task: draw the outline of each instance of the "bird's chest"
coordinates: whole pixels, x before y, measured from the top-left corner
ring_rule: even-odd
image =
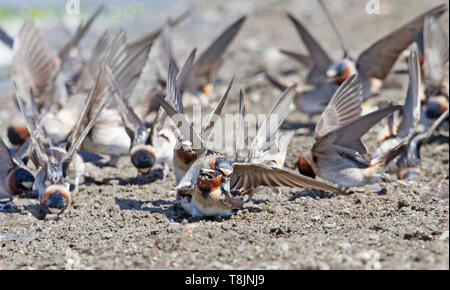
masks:
[[[211,189],[211,191],[202,191],[197,188],[192,198],[191,202],[197,209],[201,213],[206,216],[210,216],[225,215],[232,209],[220,199],[221,191],[219,187],[215,189]]]

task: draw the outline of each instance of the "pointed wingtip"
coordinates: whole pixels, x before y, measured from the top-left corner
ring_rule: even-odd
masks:
[[[243,15],[235,22],[238,23],[242,23],[246,21],[248,17],[247,15]]]
[[[295,24],[300,23],[298,19],[292,14],[290,12],[286,12],[286,16]]]

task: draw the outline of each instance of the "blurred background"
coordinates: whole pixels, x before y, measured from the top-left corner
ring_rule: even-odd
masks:
[[[287,12],[294,14],[316,38],[332,58],[337,59],[343,57],[339,44],[323,11],[317,1],[303,0],[230,0],[226,1],[198,0],[179,1],[175,0],[126,1],[114,0],[110,1],[92,0],[20,0],[16,1],[0,0],[0,27],[14,37],[18,32],[25,18],[31,18],[36,21],[44,37],[55,51],[60,48],[75,30],[80,20],[86,20],[98,6],[104,4],[105,8],[81,42],[80,47],[88,54],[98,38],[106,29],[124,28],[127,32],[127,37],[131,41],[159,28],[168,17],[176,17],[191,8],[191,15],[172,30],[173,53],[178,62],[182,63],[195,46],[198,50],[197,56],[230,24],[242,15],[248,15],[248,19],[227,51],[225,61],[217,76],[217,83],[225,86],[233,75],[239,85],[232,89],[245,88],[247,92],[253,91],[249,98],[257,102],[265,92],[253,88],[265,87],[267,83],[262,73],[266,70],[278,72],[291,72],[292,81],[302,83],[307,70],[299,64],[278,52],[279,48],[307,52],[295,29],[286,16]],[[398,0],[342,0],[338,1],[324,0],[337,23],[354,58],[367,47],[386,34],[427,10],[444,2],[449,6],[449,1],[437,0],[422,1]],[[0,100],[4,98],[4,91],[11,88],[7,75],[12,59],[12,51],[0,42]],[[149,61],[138,87],[150,87],[156,76],[151,72],[157,62],[159,45],[154,45],[150,54]],[[379,10],[369,14],[366,9],[367,4],[374,1],[379,4]],[[449,16],[447,11],[440,20],[448,35],[448,26]]]

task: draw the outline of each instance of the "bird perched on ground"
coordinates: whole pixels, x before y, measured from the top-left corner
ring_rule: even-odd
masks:
[[[0,195],[5,194],[9,197],[11,202],[13,201],[13,197],[24,191],[31,191],[34,181],[34,177],[22,161],[11,154],[3,140],[0,137]],[[0,212],[2,208],[0,204]]]
[[[177,143],[175,147],[175,151],[173,156],[174,172],[177,183],[180,182],[183,177],[189,169],[192,164],[199,158],[201,151],[195,150],[193,147],[193,139],[189,136],[187,137],[181,133],[178,133]],[[172,60],[169,64],[169,70],[167,88],[168,96],[166,99],[175,109],[180,116],[183,115],[189,123],[193,126],[188,120],[184,113],[184,109],[181,92],[179,88],[180,78],[189,73],[188,70],[195,56],[191,54],[192,57],[189,57],[182,69],[175,79],[175,68]],[[233,83],[233,78],[224,94],[211,112],[206,120],[202,125],[199,137],[204,141],[208,139],[214,128],[216,120],[221,114]]]
[[[80,156],[77,154],[84,139],[92,127],[101,111],[108,103],[110,96],[105,97],[104,94],[93,118],[86,122],[86,116],[89,108],[91,107],[96,94],[103,92],[94,88],[88,96],[84,107],[73,130],[67,140],[67,141],[61,144],[54,144],[46,134],[38,116],[35,115],[33,120],[28,117],[25,113],[25,107],[18,90],[16,87],[16,94],[19,106],[24,115],[30,135],[31,140],[31,144],[28,151],[28,155],[33,161],[38,170],[34,182],[34,188],[36,189],[41,206],[45,213],[60,214],[67,208],[70,202],[70,185],[67,179],[67,176],[75,178],[75,189],[77,192],[79,178],[84,174],[84,164]],[[36,115],[36,109],[32,112]]]
[[[400,109],[402,106],[392,106],[361,116],[362,109],[363,91],[361,82],[355,74],[344,81],[327,106],[316,126],[314,136],[316,141],[311,150],[310,167],[306,170],[300,166],[299,172],[305,171],[337,184],[342,188],[357,187],[378,182],[387,164],[406,150],[406,145],[402,143],[386,153],[376,158],[369,160],[365,157],[367,150],[361,140],[362,136],[376,124],[385,117]],[[308,167],[308,162],[299,162],[299,164]],[[298,159],[305,161],[307,157],[302,156]]]
[[[265,122],[260,135],[255,142],[248,160],[243,162],[232,163],[224,154],[214,151],[208,150],[203,139],[193,128],[184,115],[180,113],[168,102],[164,98],[160,97],[161,104],[170,117],[174,119],[184,138],[190,138],[193,149],[198,157],[190,167],[175,189],[179,195],[184,196],[180,201],[182,207],[190,214],[196,216],[226,216],[231,214],[242,205],[240,200],[232,196],[231,190],[245,192],[263,186],[288,186],[295,187],[300,186],[326,190],[334,192],[340,192],[338,189],[316,180],[287,171],[279,167],[284,158],[280,152],[285,150],[281,147],[276,147],[278,154],[269,154],[267,150],[264,136],[274,137],[281,123],[277,121],[275,126],[271,123]],[[272,111],[273,114],[280,114],[285,117],[287,113],[285,109],[291,102],[295,94],[295,87],[291,87],[281,97],[279,101]],[[176,91],[180,89],[175,85]],[[263,135],[267,131],[269,135]]]
[[[130,51],[126,49],[126,36],[123,30],[116,33],[111,33],[107,32],[102,36],[95,49],[90,61],[90,64],[101,77],[97,81],[95,85],[98,90],[107,92],[109,88],[109,83],[106,71],[106,65],[110,68],[123,95],[127,97],[131,96],[148,57],[152,43],[150,43],[138,50],[134,50]],[[117,106],[108,106],[100,115],[82,145],[82,149],[99,154],[110,155],[109,165],[115,166],[120,156],[128,155],[131,141],[123,125],[121,116]],[[87,116],[89,121],[95,116],[96,108],[99,104],[99,100],[94,100],[93,107],[89,109]],[[81,93],[88,86],[82,81],[77,88]],[[88,78],[91,73],[87,71],[81,74],[84,78]],[[98,97],[102,94],[96,94]]]
[[[119,108],[123,123],[127,133],[132,141],[130,147],[129,151],[132,164],[138,169],[139,173],[145,175],[149,173],[155,164],[159,164],[163,166],[163,181],[169,170],[169,164],[172,160],[176,139],[170,124],[166,120],[166,116],[161,108],[156,120],[152,125],[152,129],[148,129],[145,124],[135,113],[122,93],[116,82],[111,70],[107,68],[109,79],[112,86],[116,102]]]

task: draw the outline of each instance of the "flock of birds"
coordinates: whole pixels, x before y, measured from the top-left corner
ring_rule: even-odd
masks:
[[[0,40],[12,50],[14,56],[10,71],[18,112],[9,122],[7,134],[12,150],[0,138],[0,192],[6,193],[11,200],[1,206],[4,210],[7,204],[14,207],[13,197],[23,192],[32,192],[38,197],[43,214],[60,214],[70,205],[72,181],[75,193],[85,170],[85,161],[98,161],[98,154],[111,156],[106,166],[115,166],[120,156],[129,155],[132,163],[138,171],[138,179],[143,182],[154,176],[159,167],[162,180],[173,171],[176,181],[177,203],[194,217],[230,215],[243,205],[243,195],[251,196],[260,187],[299,187],[316,189],[338,194],[348,193],[349,189],[379,182],[386,170],[397,172],[398,178],[413,178],[420,175],[420,147],[430,141],[436,129],[448,119],[448,41],[438,19],[448,8],[440,5],[422,14],[378,40],[355,59],[350,55],[337,26],[323,2],[319,1],[341,43],[344,54],[343,60],[333,61],[301,22],[294,15],[288,14],[310,54],[280,50],[285,54],[300,62],[310,70],[306,80],[315,87],[306,91],[290,84],[280,76],[267,72],[267,80],[283,92],[259,128],[251,143],[247,145],[246,110],[243,91],[239,92],[238,121],[233,157],[208,148],[207,141],[223,108],[233,84],[231,80],[225,93],[216,104],[200,130],[195,129],[185,112],[183,102],[184,94],[211,96],[216,74],[224,60],[224,53],[245,22],[245,15],[232,24],[197,58],[194,48],[180,68],[173,57],[170,31],[190,14],[185,13],[174,19],[169,19],[158,29],[130,43],[124,31],[104,31],[86,60],[78,44],[103,8],[99,8],[85,23],[80,23],[74,35],[56,52],[46,44],[34,22],[26,19],[15,40],[0,28]],[[321,115],[314,132],[315,142],[311,151],[298,157],[298,173],[282,167],[293,132],[278,130],[288,114],[292,102],[302,112]],[[131,107],[129,100],[148,58],[151,47],[159,38],[167,57],[165,77],[158,76],[159,88],[150,91],[152,121],[148,125],[138,108]],[[390,102],[378,102],[378,110],[362,116],[362,103],[380,92],[384,80],[401,54],[409,49],[408,66],[409,84],[403,106]],[[377,150],[370,157],[360,138],[383,119],[386,127],[380,131]],[[77,55],[78,64],[69,63],[71,53]],[[276,124],[271,123],[271,116],[277,116]],[[33,163],[35,170],[28,169]]]

